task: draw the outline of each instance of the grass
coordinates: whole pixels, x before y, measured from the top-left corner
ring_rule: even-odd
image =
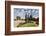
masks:
[[[20,24],[16,27],[32,27],[36,26],[32,20],[32,23],[30,23]]]

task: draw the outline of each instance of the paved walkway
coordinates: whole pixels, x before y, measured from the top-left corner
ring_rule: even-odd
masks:
[[[22,20],[18,20],[14,21],[15,24],[14,25],[15,27],[21,23],[24,23],[26,21]]]

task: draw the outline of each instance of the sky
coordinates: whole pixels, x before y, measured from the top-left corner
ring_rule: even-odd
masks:
[[[33,18],[38,17],[39,17],[39,9],[33,9],[29,8],[31,9],[27,8],[14,8],[14,17],[19,16],[22,18],[26,18],[25,17],[26,12],[27,14],[32,15]]]

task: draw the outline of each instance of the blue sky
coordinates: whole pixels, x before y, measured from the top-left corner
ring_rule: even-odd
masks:
[[[15,16],[20,16],[21,18],[25,18],[25,15],[26,13],[31,15],[32,13],[32,17],[36,18],[34,17],[39,17],[39,9],[33,9],[29,8],[31,9],[25,8],[14,8],[14,16],[17,17]]]

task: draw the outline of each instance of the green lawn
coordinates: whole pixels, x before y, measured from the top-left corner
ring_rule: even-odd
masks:
[[[32,27],[37,26],[33,23],[35,22],[30,23],[20,24],[16,27]]]

